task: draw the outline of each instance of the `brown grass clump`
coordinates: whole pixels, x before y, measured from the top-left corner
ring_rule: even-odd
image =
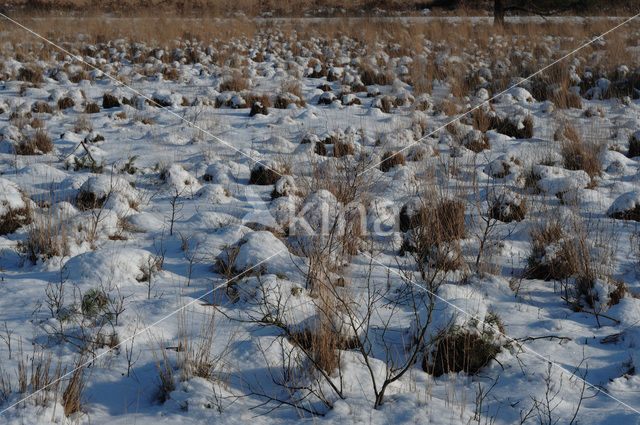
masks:
[[[295,332],[291,332],[290,337],[291,341],[306,351],[313,360],[316,366],[330,374],[338,367],[339,358],[337,350],[345,350],[357,348],[360,343],[358,337],[346,338],[337,331],[332,324],[329,319],[317,319],[310,329],[306,329]],[[324,312],[321,316],[323,318]]]
[[[90,191],[86,190],[80,190],[75,199],[76,206],[82,210],[89,210],[101,207],[107,199],[107,196],[99,197],[94,193]]]
[[[446,99],[436,106],[435,113],[444,113],[445,115],[450,117],[458,114],[458,107],[455,102],[454,102],[450,100]]]
[[[482,152],[483,150],[490,149],[490,143],[487,135],[482,133],[478,130],[472,130],[462,139],[461,144],[468,149],[476,153]]]
[[[531,244],[529,256],[527,260],[528,267],[526,274],[527,278],[547,280],[560,280],[565,279],[577,273],[579,269],[579,261],[578,254],[573,243],[565,239],[565,234],[561,224],[555,221],[549,221],[546,223],[534,225],[530,232]]]
[[[242,94],[242,96],[245,101],[248,105],[252,105],[259,102],[265,107],[271,107],[272,103],[269,95],[265,93],[257,93],[250,92]]]
[[[67,384],[63,392],[61,401],[66,418],[75,413],[80,412],[86,403],[86,392],[87,382],[85,376],[86,371],[83,366],[86,361],[84,357],[80,356],[76,363],[76,367],[68,379]]]
[[[113,95],[108,93],[104,93],[103,95],[102,104],[103,109],[108,109],[113,108],[120,107],[120,101]]]
[[[634,208],[624,211],[619,211],[610,213],[610,217],[620,220],[630,220],[640,222],[640,205],[636,205]]]
[[[463,238],[465,234],[465,206],[463,202],[459,200],[450,200],[446,199],[441,201],[424,202],[417,213],[411,214],[407,205],[403,206],[400,212],[399,221],[400,231],[405,232],[421,226],[428,228],[433,232],[439,241],[450,241]]]
[[[502,134],[519,139],[528,139],[533,137],[533,120],[528,116],[522,121],[523,127],[518,129],[518,123],[513,121],[510,117],[501,118],[495,115],[491,115],[491,116],[481,109],[477,109],[473,114],[473,124],[474,128],[483,132],[494,130]]]
[[[42,121],[38,118],[34,118],[30,121],[29,125],[34,129],[39,129],[44,128],[44,125]]]
[[[238,71],[232,75],[234,76],[229,77],[222,81],[219,88],[220,92],[230,91],[239,92],[249,89],[250,85],[248,80],[242,76]]]
[[[489,212],[489,217],[504,222],[522,221],[525,218],[527,210],[527,205],[524,199],[519,199],[516,197],[503,194],[492,200]]]
[[[581,97],[577,94],[569,91],[565,89],[554,92],[552,99],[554,105],[560,109],[570,109],[568,108],[582,109]]]
[[[37,130],[34,135],[22,141],[15,147],[15,151],[17,155],[39,155],[51,152],[53,148],[53,143],[43,130]]]
[[[13,233],[19,228],[24,225],[31,223],[32,218],[31,215],[31,211],[29,207],[29,203],[27,201],[26,206],[28,207],[19,209],[9,209],[6,214],[0,217],[0,235],[4,235]]]
[[[252,104],[250,111],[249,116],[252,117],[258,114],[264,115],[268,115],[269,113],[267,106],[263,104],[259,101],[257,101]]]
[[[69,97],[63,97],[58,100],[57,105],[59,110],[63,110],[66,109],[71,108],[75,106],[75,102]]]
[[[27,237],[24,241],[20,243],[20,247],[30,261],[35,264],[40,259],[48,259],[57,256],[64,256],[69,254],[68,235],[69,223],[65,218],[56,215],[50,208],[41,215],[33,216],[33,220],[29,227]]]
[[[84,80],[92,81],[90,80],[92,80],[88,72],[87,72],[83,70],[72,75],[69,79],[72,83],[79,83]]]
[[[41,101],[37,101],[32,105],[31,110],[32,112],[37,113],[46,113],[51,114],[53,111],[51,107],[47,102]]]
[[[86,105],[84,112],[87,114],[93,114],[98,113],[100,112],[100,108],[98,104],[94,102],[91,102]]]
[[[381,172],[387,172],[394,167],[398,165],[404,165],[406,164],[404,156],[401,152],[399,153],[394,152],[390,151],[386,151],[383,155],[380,165]]]
[[[355,152],[353,147],[348,143],[340,141],[336,141],[333,146],[333,156],[339,158],[348,155],[354,155]]]
[[[604,143],[590,142],[585,142],[577,131],[572,125],[566,123],[555,132],[554,139],[562,142],[561,153],[564,160],[564,167],[569,170],[584,170],[591,177],[601,174],[601,166],[598,157],[605,147]]]
[[[42,71],[38,68],[30,68],[26,67],[20,69],[16,78],[17,80],[31,83],[35,86],[39,86],[43,80],[43,76]]]
[[[178,80],[179,76],[180,76],[180,72],[177,68],[171,67],[166,67],[162,70],[163,78],[167,80],[174,81]]]
[[[630,137],[629,142],[629,147],[627,155],[627,157],[632,158],[640,156],[640,132],[636,132]]]
[[[365,86],[374,85],[391,85],[396,77],[392,71],[377,71],[367,66],[362,72],[360,76],[362,82]]]
[[[399,254],[410,253],[421,263],[428,262],[433,266],[443,270],[454,270],[462,267],[462,257],[458,240],[464,238],[466,233],[465,222],[465,204],[459,200],[438,200],[434,198],[421,201],[422,205],[417,213],[410,214],[405,204],[400,213],[400,231],[408,232]]]
[[[261,164],[257,164],[251,171],[249,182],[250,184],[261,185],[274,185],[280,178],[284,174],[289,174],[288,170],[275,170],[266,166]]]
[[[475,375],[492,360],[494,359],[501,349],[500,345],[492,341],[489,336],[481,335],[467,331],[453,329],[440,336],[431,357],[431,362],[426,355],[423,359],[422,367],[424,371],[431,374],[435,377],[448,373],[457,373],[463,371],[470,375]]]

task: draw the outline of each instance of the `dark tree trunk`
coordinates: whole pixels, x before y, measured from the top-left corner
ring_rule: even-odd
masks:
[[[494,0],[494,26],[503,26],[504,22],[504,7],[503,0]]]

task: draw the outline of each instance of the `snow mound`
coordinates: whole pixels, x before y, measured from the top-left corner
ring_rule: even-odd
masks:
[[[634,190],[623,194],[617,198],[615,200],[609,208],[608,211],[608,215],[613,215],[627,212],[633,210],[640,205],[640,190]]]
[[[536,165],[533,173],[540,177],[536,184],[541,191],[551,195],[577,189],[582,189],[587,187],[591,180],[588,174],[583,170],[568,170],[558,167],[542,165]]]
[[[269,231],[256,231],[246,235],[241,242],[241,243],[234,267],[239,270],[247,270],[253,268],[259,268],[270,273],[283,273],[290,272],[293,267],[288,250],[284,243]]]
[[[219,184],[215,184],[211,185],[206,185],[201,188],[195,195],[195,197],[208,202],[208,203],[215,204],[228,203],[231,199],[229,196],[228,192],[223,185]]]
[[[119,248],[109,248],[80,254],[68,260],[64,267],[69,273],[69,279],[77,284],[85,284],[95,287],[101,285],[115,285],[121,287],[128,283],[135,284],[145,276],[143,270],[153,260],[150,252],[140,249],[117,247]]]
[[[135,210],[132,208],[139,202],[139,196],[138,191],[131,186],[128,181],[121,177],[115,176],[97,175],[88,178],[80,187],[76,199],[77,205],[82,209],[89,209],[98,208],[104,205],[106,208],[111,209],[123,216],[131,215]]]
[[[0,178],[0,217],[4,216],[12,210],[18,210],[26,208],[26,204],[22,196],[22,194],[18,185],[4,178]]]
[[[171,189],[170,192],[172,195],[176,193],[182,196],[193,196],[202,186],[192,174],[179,164],[172,164],[164,169],[161,174],[161,179],[165,181]]]

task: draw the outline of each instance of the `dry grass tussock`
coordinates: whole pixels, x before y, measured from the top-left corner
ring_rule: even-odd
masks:
[[[56,256],[64,256],[68,254],[69,250],[69,240],[71,227],[68,217],[64,217],[49,208],[40,212],[39,214],[33,214],[31,224],[29,225],[27,238],[21,242],[21,248],[27,258],[35,264],[40,259],[47,259]]]
[[[561,151],[564,161],[564,167],[569,170],[583,170],[592,178],[602,173],[601,165],[598,157],[602,151],[606,148],[606,143],[597,139],[586,140],[575,128],[572,124],[564,122],[554,134],[554,140],[561,142]]]
[[[18,155],[37,155],[49,153],[53,150],[53,143],[50,137],[42,130],[38,130],[32,135],[27,137],[15,146],[15,153]]]
[[[466,204],[460,199],[449,199],[433,193],[428,193],[422,197],[420,206],[417,211],[413,211],[406,205],[401,209],[399,218],[400,230],[406,233],[401,250],[401,254],[409,253],[421,263],[429,263],[441,270],[454,270],[462,267],[462,257],[459,242],[467,233],[465,218]]]

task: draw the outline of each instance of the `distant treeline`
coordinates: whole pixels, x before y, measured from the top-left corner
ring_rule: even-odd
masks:
[[[0,4],[3,10],[15,10],[39,12],[57,11],[116,12],[126,13],[150,11],[162,11],[182,13],[205,12],[215,15],[227,15],[239,11],[252,15],[258,15],[268,12],[284,16],[304,14],[329,15],[373,13],[377,9],[393,11],[409,11],[429,8],[447,10],[467,10],[471,12],[475,10],[492,12],[497,8],[504,8],[505,12],[535,13],[539,11],[555,12],[604,13],[631,11],[640,9],[640,0],[290,0],[286,1],[278,0],[98,0],[6,0]]]

